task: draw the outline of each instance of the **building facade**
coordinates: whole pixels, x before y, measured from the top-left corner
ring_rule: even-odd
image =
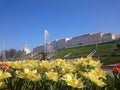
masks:
[[[39,53],[44,51],[44,45],[40,45],[42,46],[39,46],[33,49],[33,52],[34,54]]]
[[[25,45],[23,49],[23,51],[25,54],[29,54],[30,52],[28,45]]]
[[[109,33],[105,33],[102,38],[102,42],[109,42],[116,39],[116,36],[113,34]]]
[[[72,47],[81,46],[89,45],[99,43],[109,42],[112,41],[116,39],[116,35],[115,35],[111,33],[104,33],[100,32],[98,33],[91,33],[78,36],[71,38],[65,38],[56,40],[50,43],[50,45],[53,49],[54,50],[59,50],[60,49]],[[33,51],[38,53],[39,52],[43,51],[44,50],[44,46],[40,46],[35,48],[34,49]]]

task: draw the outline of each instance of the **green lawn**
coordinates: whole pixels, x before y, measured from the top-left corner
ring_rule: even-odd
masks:
[[[119,63],[120,61],[120,50],[117,46],[117,44],[120,44],[120,40],[116,41],[114,41],[106,43],[98,44],[98,48],[97,51],[93,56],[93,58],[98,59],[100,59],[103,63],[104,64]],[[94,45],[83,46],[77,47],[67,48],[59,50],[55,53],[55,57],[58,58],[63,58],[72,59],[76,58],[85,57],[96,48],[96,47],[95,43]],[[114,50],[118,49],[117,50],[117,51]],[[66,56],[68,57],[65,57]]]

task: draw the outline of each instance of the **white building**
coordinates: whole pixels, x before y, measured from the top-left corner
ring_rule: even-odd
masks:
[[[24,54],[29,54],[30,52],[29,48],[26,44],[23,49],[23,51],[26,53]]]
[[[76,36],[78,37],[73,37],[71,40],[71,46],[77,46],[82,45],[81,40],[81,36]]]
[[[117,39],[120,39],[120,35],[115,35],[116,40]]]
[[[91,44],[102,43],[102,37],[104,33],[100,32],[98,33],[91,33]]]
[[[65,38],[56,40],[50,43],[50,44],[54,50],[56,50],[70,47],[81,46],[89,45],[99,43],[109,42],[116,39],[116,35],[109,33],[104,33],[100,32],[98,33],[91,33],[78,36],[71,38]],[[36,47],[34,50],[35,52],[39,52],[44,50],[44,46],[38,46],[40,47]]]
[[[74,36],[71,40],[72,43],[70,44],[73,46],[81,46],[94,44],[99,43],[108,42],[114,40],[115,40],[115,35],[110,33],[104,33],[101,32],[97,33],[91,33],[79,36],[75,37]]]
[[[89,45],[97,43],[101,43],[102,41],[102,34],[104,33],[91,33],[83,35],[75,37],[74,36],[71,40],[72,44],[72,46],[80,46]]]
[[[86,34],[81,36],[80,41],[80,42],[82,46],[85,45],[90,45],[91,43],[91,32],[90,34]]]
[[[36,54],[34,53],[39,53],[44,51],[44,45],[40,45],[42,46],[39,46],[33,49],[33,53]]]
[[[102,42],[109,42],[116,39],[116,36],[113,34],[109,33],[105,33],[102,38]]]
[[[56,45],[57,49],[67,48],[68,47],[70,38],[62,38],[64,39],[60,39],[56,41]],[[53,47],[54,47],[54,46],[53,45]]]

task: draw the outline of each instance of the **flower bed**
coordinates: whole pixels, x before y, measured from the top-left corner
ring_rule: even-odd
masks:
[[[9,62],[11,61],[5,62],[0,62],[0,89],[7,90],[109,90],[110,86],[107,83],[107,75],[105,71],[101,69],[102,63],[101,65],[100,61],[94,61],[92,57],[86,57],[88,58],[83,58],[71,61],[61,60],[63,59],[57,59],[54,61],[39,61],[29,60],[19,61]]]

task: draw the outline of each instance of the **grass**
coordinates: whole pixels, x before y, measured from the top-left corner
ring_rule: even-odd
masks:
[[[120,44],[120,40],[116,41],[115,41],[104,43],[98,44],[98,48],[96,52],[93,56],[93,58],[101,60],[103,63],[103,64],[107,65],[105,64],[110,64],[119,63],[120,61],[120,49],[118,49],[117,44]],[[77,47],[67,48],[59,50],[55,53],[55,57],[58,58],[74,59],[76,58],[85,57],[96,48],[96,47],[95,43],[94,45],[81,46]],[[115,51],[117,48],[117,52]]]

